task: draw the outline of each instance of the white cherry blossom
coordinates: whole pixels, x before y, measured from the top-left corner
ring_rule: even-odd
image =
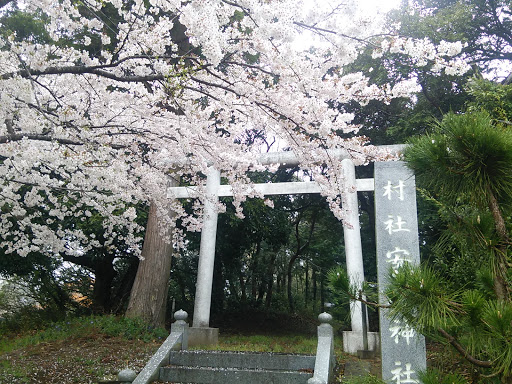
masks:
[[[364,105],[373,99],[383,100],[411,95],[416,89],[414,82],[402,82],[391,89],[376,87],[362,73],[346,73],[345,67],[356,58],[360,48],[375,40],[380,30],[354,2],[317,2],[315,7],[306,9],[302,0],[230,0],[150,1],[148,10],[143,0],[128,3],[118,0],[81,2],[83,9],[69,0],[32,0],[24,4],[23,11],[37,15],[41,10],[48,18],[45,27],[53,42],[19,41],[14,34],[0,41],[0,194],[3,206],[0,228],[0,248],[23,255],[38,251],[73,254],[112,244],[114,237],[124,240],[136,255],[141,248],[135,205],[151,201],[158,205],[158,214],[173,225],[169,215],[169,203],[183,224],[191,230],[200,230],[203,194],[195,204],[196,214],[188,217],[179,202],[166,200],[168,178],[183,179],[204,191],[204,177],[210,164],[221,170],[233,187],[238,215],[242,215],[247,170],[265,170],[256,160],[266,141],[275,140],[304,159],[302,165],[320,185],[335,215],[342,220],[341,197],[342,186],[340,162],[325,155],[327,150],[346,148],[360,165],[383,154],[360,138],[344,139],[335,133],[357,131],[350,115],[329,107],[354,100]],[[449,60],[461,50],[461,44],[443,42],[438,48],[429,42],[380,37],[378,55],[388,51],[410,55],[418,65],[435,62],[435,69],[457,73],[465,69],[464,62]],[[104,241],[69,223],[89,221],[95,214],[103,217]],[[297,49],[297,40],[308,38],[315,49]],[[255,129],[261,133],[254,142],[246,144],[247,132]],[[119,14],[119,23],[105,12],[107,6]],[[328,173],[321,174],[317,163],[328,163]],[[81,35],[77,45],[66,45],[64,41]],[[173,34],[181,24],[183,32],[180,43]]]

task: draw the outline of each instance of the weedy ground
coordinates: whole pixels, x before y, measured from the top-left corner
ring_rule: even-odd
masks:
[[[17,334],[0,329],[0,384],[48,384],[95,383],[104,378],[114,378],[123,368],[141,369],[167,336],[168,332],[163,329],[154,329],[139,321],[111,316],[95,316],[78,318],[67,321],[52,323],[41,329],[25,331]],[[316,336],[309,334],[271,334],[273,333],[247,335],[248,334],[220,334],[220,344],[214,349],[221,350],[313,354],[316,350]],[[430,365],[446,369],[453,369],[454,360],[444,348],[434,348],[429,354]],[[346,361],[355,358],[342,353],[341,338],[336,338],[335,343],[335,351],[338,363],[337,383],[342,383],[343,366]],[[375,358],[372,362],[372,371],[377,377],[380,370],[380,360]],[[365,383],[377,383],[376,379]]]

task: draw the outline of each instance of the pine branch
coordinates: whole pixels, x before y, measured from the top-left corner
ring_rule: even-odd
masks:
[[[449,343],[467,360],[472,364],[484,368],[491,368],[493,365],[491,361],[486,361],[477,359],[471,355],[469,353],[455,338],[443,329],[439,328],[438,330],[444,338],[446,338]]]

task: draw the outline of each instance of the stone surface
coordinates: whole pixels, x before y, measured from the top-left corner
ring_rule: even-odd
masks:
[[[391,273],[398,270],[404,263],[419,264],[420,260],[419,251],[415,184],[414,175],[402,162],[380,162],[375,164],[375,202],[378,282],[380,293],[380,303],[388,304],[387,300],[383,294]],[[426,369],[426,357],[424,337],[415,333],[413,329],[404,322],[398,319],[393,320],[388,317],[386,309],[381,309],[379,313],[380,321],[382,368],[382,377],[384,381],[395,383],[417,383],[417,371]]]
[[[284,370],[288,371],[313,370],[315,363],[315,356],[301,355],[293,355],[270,353],[252,353],[209,351],[172,351],[168,362],[172,365],[183,366],[201,366],[217,368],[238,368],[242,367],[247,369]]]
[[[322,312],[318,317],[318,321],[319,319],[320,323],[330,323],[332,321],[333,317],[329,313],[325,312]]]
[[[208,351],[182,351],[170,353],[170,367],[160,368],[160,381],[180,382],[187,383],[193,382],[202,383],[214,383],[223,384],[227,383],[246,384],[262,383],[285,384],[305,384],[312,375],[315,360],[314,356],[276,354],[270,353],[251,353]]]
[[[174,319],[177,321],[186,321],[188,318],[188,313],[181,309],[174,313]]]
[[[364,271],[359,216],[359,208],[356,185],[355,167],[353,162],[349,159],[342,160],[344,185],[343,194],[344,192],[343,200],[344,208],[346,215],[343,228],[344,232],[346,263],[347,272],[351,282],[355,286],[359,289],[362,285],[364,280]],[[363,321],[360,302],[352,300],[350,304],[351,330],[355,332],[361,332],[363,329]]]
[[[117,377],[118,381],[122,382],[126,382],[130,383],[135,379],[137,375],[135,371],[131,369],[124,369],[119,372]]]
[[[211,297],[215,256],[216,236],[217,230],[218,212],[216,206],[218,202],[218,189],[220,185],[220,171],[210,167],[207,177],[206,188],[207,198],[204,205],[204,220],[201,235],[199,259],[197,276],[196,291],[194,304],[193,327],[209,327],[209,323],[211,303]]]
[[[321,323],[317,328],[318,339],[317,346],[317,350],[314,371],[314,378],[326,383],[330,382],[332,377],[336,361],[335,362],[334,347],[334,338],[333,327],[328,322],[332,321],[332,316],[325,312],[319,315],[319,320]]]
[[[183,318],[177,320],[171,326],[171,332],[170,334],[138,375],[133,382],[133,384],[148,384],[158,379],[159,369],[164,365],[168,364],[169,360],[169,356],[172,350],[179,347],[187,348],[188,332],[188,324],[184,321],[189,315],[183,311],[179,311],[174,315]]]
[[[362,332],[344,331],[343,334],[343,350],[347,353],[357,355],[358,351],[363,349],[363,337]],[[368,340],[368,350],[372,351],[376,354],[380,354],[380,334],[377,332],[367,332]]]
[[[196,327],[190,327],[188,334],[188,347],[194,346],[218,345],[219,330],[218,328]]]
[[[266,383],[279,384],[304,384],[312,375],[311,373],[295,371],[288,372],[284,371],[249,370],[217,368],[211,369],[192,367],[179,367],[174,368],[160,368],[160,380],[164,381],[182,383],[225,384],[229,383],[244,384]]]

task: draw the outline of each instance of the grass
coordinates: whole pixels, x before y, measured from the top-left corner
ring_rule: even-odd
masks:
[[[50,324],[41,329],[17,333],[7,332],[7,328],[0,328],[0,384],[34,384],[39,383],[52,384],[89,383],[96,382],[106,376],[112,377],[125,367],[140,371],[168,334],[165,330],[152,328],[139,321],[111,316],[88,316]],[[225,334],[221,333],[218,346],[208,348],[214,350],[305,354],[315,354],[317,339],[315,335],[288,334],[272,334],[268,331],[265,335]],[[468,367],[453,356],[449,348],[438,346],[429,348],[429,367],[439,367],[442,372],[462,371],[468,380]],[[382,382],[376,377],[342,379],[342,370],[336,377],[336,382],[348,384],[377,384]],[[340,364],[356,358],[343,354],[340,338],[335,338],[335,351],[337,359]],[[372,373],[379,374],[378,361],[374,361]]]
[[[44,329],[32,331],[13,337],[13,334],[8,332],[8,329],[0,329],[0,354],[6,353],[13,350],[48,342],[73,338],[81,338],[92,337],[99,334],[109,337],[119,337],[128,340],[138,339],[147,342],[154,340],[164,340],[168,333],[165,329],[152,328],[148,326],[140,320],[121,317],[109,316],[87,316],[49,324]]]
[[[264,352],[303,354],[312,354],[316,353],[317,338],[312,336],[304,336],[284,335],[280,336],[252,335],[219,335],[219,344],[215,346],[199,346],[192,349],[220,350],[227,351],[241,351]]]
[[[355,377],[344,379],[343,382],[345,384],[385,384],[385,382],[378,378],[372,375],[368,375],[370,376],[360,377]]]
[[[59,384],[96,382],[106,375],[115,375],[123,368],[130,367],[140,370],[169,333],[164,329],[157,329],[149,327],[141,321],[113,316],[87,316],[49,324],[41,329],[13,333],[9,323],[2,324],[0,330],[0,384],[13,384],[52,383]]]
[[[143,367],[168,334],[166,330],[150,328],[140,321],[112,316],[87,316],[49,324],[40,329],[13,333],[6,324],[0,325],[0,384],[13,384],[52,383],[59,384],[96,382],[104,377],[114,377],[121,370],[128,367],[138,371]],[[292,334],[278,335],[255,335],[221,334],[219,345],[209,349],[217,350],[309,354],[316,353],[317,336]],[[337,355],[342,356],[341,347],[336,345]]]

